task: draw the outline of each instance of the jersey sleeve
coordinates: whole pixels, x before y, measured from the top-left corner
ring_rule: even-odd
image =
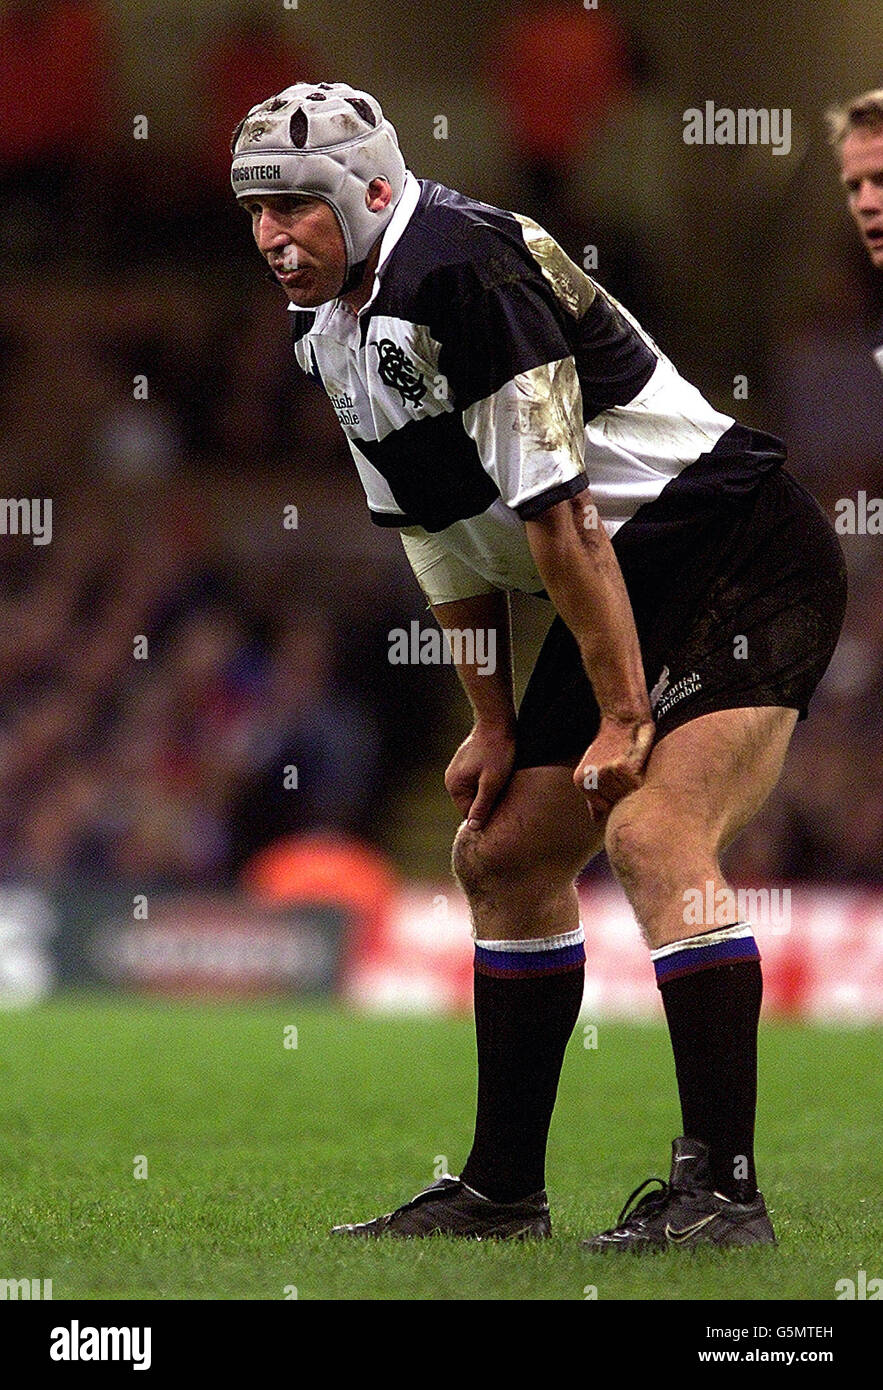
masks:
[[[439,365],[452,387],[455,406],[462,412],[463,426],[475,443],[482,464],[506,504],[526,520],[588,487],[585,465],[585,437],[580,386],[573,354],[551,292],[516,262],[517,270],[504,261],[496,283],[472,285],[465,292],[461,286],[444,325]]]
[[[495,592],[496,587],[476,573],[469,565],[447,547],[438,533],[430,533],[420,527],[400,528],[400,533],[407,558],[427,601],[432,605],[466,599]]]

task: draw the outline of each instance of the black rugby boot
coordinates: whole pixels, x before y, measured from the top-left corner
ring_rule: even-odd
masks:
[[[551,1231],[550,1214],[546,1192],[542,1191],[515,1203],[495,1203],[475,1192],[459,1179],[445,1174],[438,1181],[393,1212],[363,1223],[335,1226],[331,1233],[366,1238],[385,1237],[410,1238],[444,1234],[477,1240],[519,1240],[549,1237]]]
[[[759,1244],[776,1245],[776,1238],[760,1191],[750,1202],[732,1201],[714,1190],[709,1168],[707,1146],[699,1141],[679,1137],[673,1142],[670,1181],[651,1177],[631,1194],[620,1213],[616,1226],[582,1242],[582,1247],[593,1252],[624,1251],[642,1253],[676,1246],[694,1248],[699,1245],[740,1246]],[[647,1186],[656,1183],[658,1189],[640,1195]]]

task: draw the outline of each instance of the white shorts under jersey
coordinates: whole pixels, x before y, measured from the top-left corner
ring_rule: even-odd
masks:
[[[782,444],[719,413],[689,384],[628,312],[570,260],[554,240],[531,219],[492,207],[409,173],[398,206],[383,235],[371,298],[356,317],[336,300],[309,312],[292,308],[294,350],[298,364],[324,386],[347,438],[375,523],[400,528],[408,557],[429,600],[437,603],[501,589],[543,590],[529,549],[524,522],[588,488],[595,514],[611,536],[697,460],[705,465],[693,475],[695,488],[747,491],[782,458]]]

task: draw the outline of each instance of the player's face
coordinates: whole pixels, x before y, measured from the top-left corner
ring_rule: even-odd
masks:
[[[883,269],[883,130],[853,130],[844,141],[840,149],[841,179],[847,191],[849,209],[854,219],[874,265]]]
[[[338,296],[344,283],[346,272],[346,253],[343,235],[335,214],[328,204],[316,198],[288,195],[274,195],[244,199],[244,207],[251,217],[253,234],[259,250],[266,259],[290,301],[299,308],[313,308]]]

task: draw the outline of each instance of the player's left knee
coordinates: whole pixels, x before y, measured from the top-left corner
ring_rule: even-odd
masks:
[[[642,794],[639,790],[615,805],[608,818],[605,836],[605,847],[611,867],[626,887],[654,884],[675,874],[686,858],[691,857],[695,836],[693,827],[681,824],[658,796]]]

